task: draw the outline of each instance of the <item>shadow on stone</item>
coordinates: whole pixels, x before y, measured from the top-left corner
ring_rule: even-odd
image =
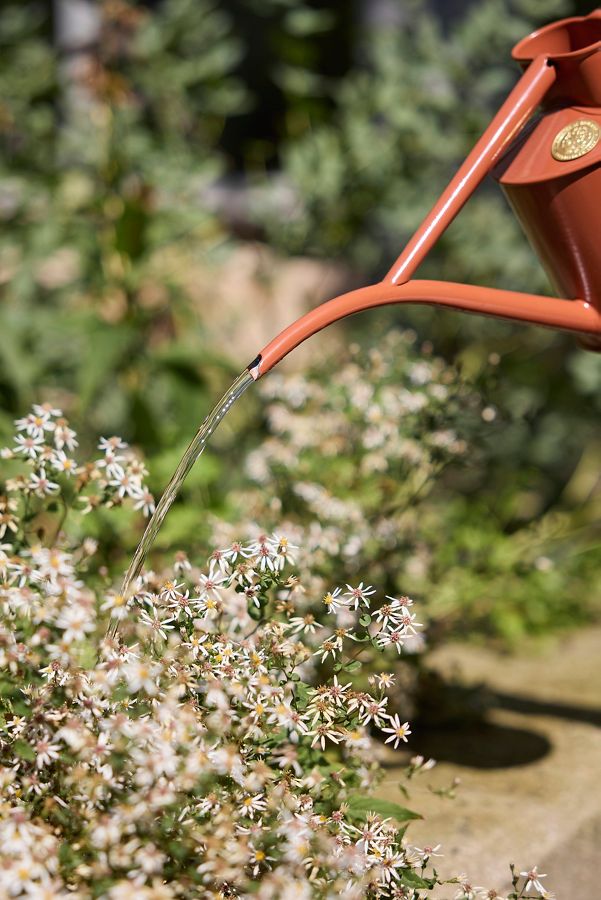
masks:
[[[411,748],[414,753],[462,766],[480,769],[496,769],[523,766],[538,761],[550,752],[552,744],[545,736],[535,731],[496,724],[484,721],[476,723],[468,723],[462,726],[448,726],[443,728],[423,727],[416,726],[411,737]]]
[[[490,721],[490,712],[495,709],[501,709],[527,717],[540,716],[601,727],[601,709],[595,707],[544,699],[495,690],[485,683],[467,684],[457,679],[449,679],[432,669],[425,669],[420,672],[416,714],[412,723],[411,752],[438,760],[476,769],[502,769],[528,765],[539,761],[551,751],[552,743],[543,732],[516,725],[506,725]],[[529,717],[523,724],[531,725]]]
[[[590,707],[551,701],[543,701],[525,696],[498,692],[494,692],[491,696],[491,705],[503,709],[526,715],[542,715],[601,727],[601,710]]]

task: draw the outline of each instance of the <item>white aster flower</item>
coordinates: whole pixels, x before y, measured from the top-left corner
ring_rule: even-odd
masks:
[[[416,628],[423,627],[421,623],[415,622],[416,614],[404,612],[400,619],[400,625],[404,633],[408,635],[413,635],[417,634]]]
[[[408,722],[401,724],[398,713],[392,716],[388,716],[390,722],[390,726],[381,728],[382,732],[391,735],[385,741],[386,744],[394,742],[393,748],[396,749],[401,741],[407,742],[408,737],[411,733],[410,727]]]
[[[117,489],[117,495],[121,498],[130,497],[135,499],[139,499],[143,493],[139,478],[124,470],[121,474],[109,480],[108,485]]]
[[[37,473],[31,473],[27,487],[30,490],[38,496],[42,497],[54,494],[60,490],[60,486],[56,483],[50,480],[47,476],[44,468],[42,466]]]
[[[305,614],[307,615],[291,617],[286,624],[286,628],[293,634],[305,633],[314,634],[317,628],[322,628],[323,626],[316,621],[314,615],[310,613]]]
[[[295,560],[291,552],[299,548],[293,544],[285,537],[275,534],[267,539],[267,543],[273,548],[276,569],[281,571],[285,567],[286,563],[294,564]]]
[[[25,436],[20,434],[15,436],[15,445],[14,452],[21,453],[26,457],[30,459],[35,459],[41,455],[44,444],[44,438],[40,436],[36,437],[29,435]]]
[[[389,717],[386,713],[386,708],[389,698],[385,697],[378,701],[369,696],[361,704],[359,711],[359,716],[360,722],[363,726],[367,726],[372,722],[377,726],[381,728],[385,719]]]
[[[153,494],[142,486],[140,495],[139,497],[134,505],[134,510],[142,510],[144,516],[149,517],[155,512],[155,502]]]
[[[349,602],[342,593],[341,588],[337,588],[332,591],[328,591],[324,596],[322,601],[328,612],[334,612],[341,608],[349,606]]]
[[[93,632],[96,626],[90,610],[75,604],[64,607],[60,614],[56,620],[56,625],[63,630],[63,640],[68,643],[79,641],[83,639],[86,633]]]
[[[140,615],[139,621],[153,630],[156,636],[158,635],[165,640],[167,637],[167,632],[174,629],[175,616],[162,618],[156,610],[152,616],[147,611],[143,610]]]
[[[127,449],[128,445],[120,436],[113,436],[109,438],[101,437],[98,444],[98,448],[106,453],[108,451],[113,452],[119,449]]]
[[[538,872],[538,867],[534,866],[529,870],[520,872],[520,875],[526,879],[526,883],[523,890],[528,891],[532,886],[541,894],[545,889],[540,880],[541,879],[547,877],[546,874]]]
[[[326,740],[329,740],[336,744],[339,744],[343,737],[342,733],[329,723],[322,723],[314,729],[307,732],[307,736],[312,736],[311,748],[319,744],[324,751]]]
[[[330,638],[325,640],[314,653],[315,656],[321,656],[321,662],[325,662],[329,654],[334,660],[340,649],[338,641],[333,636]]]
[[[75,431],[69,427],[67,420],[61,418],[56,423],[54,429],[53,438],[55,447],[60,450],[66,447],[70,451],[74,450],[78,445],[77,436]]]
[[[43,439],[46,431],[52,431],[56,425],[52,420],[52,411],[40,405],[35,404],[32,412],[25,417],[15,420],[15,425],[18,431],[24,431],[30,436]],[[61,411],[56,409],[55,414],[61,415]]]
[[[406,634],[397,628],[390,631],[384,629],[378,633],[377,640],[378,644],[383,648],[393,645],[399,654],[401,653],[403,642],[406,637]]]
[[[360,835],[360,839],[356,841],[356,846],[366,854],[369,854],[373,847],[381,841],[383,829],[389,820],[382,820],[373,813],[369,813],[367,820],[362,826],[351,826],[349,830]]]
[[[370,597],[376,593],[376,591],[374,587],[370,585],[364,585],[362,581],[357,587],[353,587],[347,583],[346,587],[345,596],[349,598],[349,603],[352,609],[357,610],[361,604],[369,609],[370,603]]]
[[[52,743],[48,737],[44,737],[37,741],[35,745],[36,759],[36,768],[42,768],[59,758],[59,749],[58,745]]]
[[[51,462],[52,466],[58,471],[70,476],[76,472],[77,466],[75,460],[67,456],[64,450],[58,450],[54,452]]]
[[[279,562],[272,547],[264,540],[256,543],[253,547],[253,555],[258,557],[257,567],[262,572],[268,570],[272,572],[279,570]]]
[[[207,575],[203,574],[200,575],[197,587],[198,595],[198,600],[205,601],[209,598],[218,599],[227,579],[222,573],[214,571],[211,567]]]
[[[157,680],[160,670],[159,666],[143,659],[132,659],[127,662],[123,669],[123,673],[125,678],[128,690],[132,693],[136,693],[142,689],[151,696],[158,692],[158,687]]]
[[[266,808],[267,804],[262,793],[259,793],[254,795],[249,795],[242,799],[240,803],[239,810],[240,815],[245,815],[253,818],[256,812],[263,812]]]

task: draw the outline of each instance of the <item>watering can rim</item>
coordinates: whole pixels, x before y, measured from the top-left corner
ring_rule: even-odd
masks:
[[[548,24],[532,32],[515,44],[511,52],[512,58],[519,63],[530,63],[537,57],[542,55],[551,63],[555,60],[575,60],[583,59],[601,50],[601,32],[598,40],[577,49],[564,52],[555,53],[551,52],[547,53],[543,49],[527,50],[528,46],[538,41],[541,37],[561,30],[574,23],[580,23],[597,20],[601,20],[601,8],[597,8],[585,16],[572,16]]]

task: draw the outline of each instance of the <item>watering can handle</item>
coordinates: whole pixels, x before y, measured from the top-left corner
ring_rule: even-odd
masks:
[[[396,284],[404,283],[410,279],[427,254],[450,224],[505,149],[534,112],[555,81],[556,72],[545,56],[540,56],[531,63],[436,203],[397,259],[384,280]]]

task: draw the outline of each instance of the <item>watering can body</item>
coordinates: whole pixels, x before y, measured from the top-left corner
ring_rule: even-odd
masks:
[[[512,54],[524,74],[382,281],[330,300],[293,323],[265,347],[248,368],[257,379],[306,338],[335,321],[370,307],[404,302],[430,304],[552,327],[576,333],[587,349],[601,350],[601,8],[586,16],[562,20],[534,32],[516,45]],[[412,279],[418,266],[488,173],[498,180],[560,299],[478,286]]]
[[[541,114],[527,126],[508,149],[493,173],[499,181],[529,240],[545,269],[553,286],[560,296],[584,299],[601,310],[601,12],[597,11],[588,17],[568,19],[546,27],[521,41],[514,49],[512,55],[525,70],[542,54],[554,68],[556,77],[541,103]]]
[[[566,298],[580,298],[596,306],[601,301],[601,139],[601,109],[570,107],[552,111],[541,116],[522,142],[502,159],[494,173],[557,293]],[[571,156],[582,153],[573,159],[557,159],[550,150],[555,146],[557,155]],[[585,148],[596,141],[596,145],[586,152]]]

